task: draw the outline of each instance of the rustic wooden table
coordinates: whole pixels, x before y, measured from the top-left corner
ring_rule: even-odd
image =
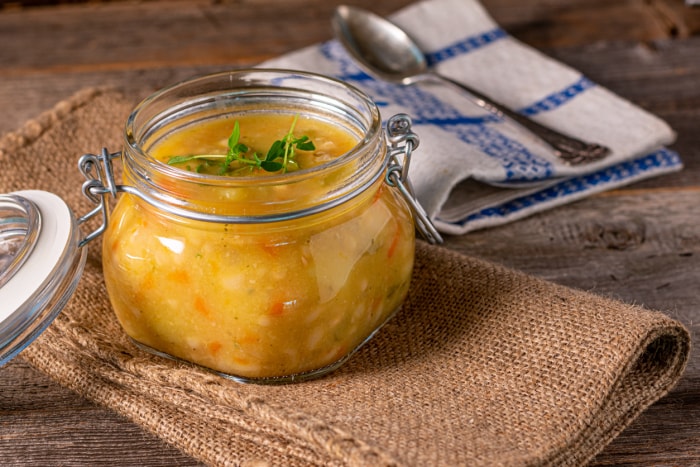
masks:
[[[700,9],[691,9],[678,0],[558,0],[482,0],[492,14],[510,34],[583,71],[585,75],[665,119],[678,131],[677,149],[686,164],[684,171],[609,192],[503,227],[447,239],[447,246],[554,281],[663,311],[685,323],[696,338],[700,337],[700,92]],[[84,86],[114,85],[136,96],[144,96],[155,89],[193,75],[252,64],[331,37],[329,18],[337,0],[189,0],[181,1],[0,2],[0,132],[10,131]],[[4,465],[195,465],[199,463],[108,410],[95,405],[57,385],[18,358],[0,371],[0,462]],[[595,459],[594,465],[626,464],[690,466],[700,464],[700,352],[694,349],[685,377],[669,395],[651,407]],[[409,0],[353,0],[357,4],[385,15],[408,4]]]

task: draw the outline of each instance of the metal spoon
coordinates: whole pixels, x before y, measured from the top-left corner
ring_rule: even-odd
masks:
[[[506,116],[515,121],[552,147],[555,155],[570,165],[584,164],[604,158],[611,152],[607,147],[593,143],[589,143],[562,134],[510,109],[464,84],[438,74],[428,68],[425,55],[404,31],[389,21],[366,10],[345,5],[336,8],[332,21],[335,36],[348,51],[367,72],[387,81],[408,85],[429,80],[440,80],[463,90],[470,94],[476,104],[501,117]]]

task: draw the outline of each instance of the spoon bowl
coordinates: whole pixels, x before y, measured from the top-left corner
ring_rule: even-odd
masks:
[[[574,165],[588,163],[602,159],[611,152],[608,148],[599,144],[585,142],[542,125],[462,83],[436,73],[428,67],[427,61],[423,52],[405,31],[386,19],[363,9],[346,5],[342,5],[336,8],[332,21],[333,30],[337,39],[362,68],[372,75],[386,81],[409,85],[428,80],[438,80],[460,89],[468,94],[476,104],[502,118],[506,117],[514,121],[552,148],[554,154],[567,164]]]
[[[334,29],[336,36],[354,59],[362,64],[373,74],[383,80],[405,84],[410,84],[414,82],[416,77],[428,72],[427,62],[424,54],[407,34],[396,25],[373,13],[353,7],[341,5],[336,10],[333,22]]]

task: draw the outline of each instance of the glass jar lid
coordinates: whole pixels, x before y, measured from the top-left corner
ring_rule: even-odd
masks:
[[[54,194],[43,191],[22,191],[0,195],[0,365],[5,364],[43,332],[63,308],[75,289],[82,273],[87,249],[79,247],[80,236],[76,221],[70,209],[63,200]]]

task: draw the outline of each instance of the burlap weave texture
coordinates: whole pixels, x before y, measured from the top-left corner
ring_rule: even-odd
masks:
[[[111,310],[102,279],[98,242],[91,245],[81,285],[62,314],[35,343],[23,352],[21,356],[61,384],[125,416],[199,460],[215,465],[584,465],[649,405],[665,394],[679,380],[689,356],[690,337],[681,324],[659,313],[556,285],[502,267],[418,242],[415,274],[407,302],[399,313],[341,369],[320,380],[283,386],[240,385],[186,365],[146,354],[134,347],[121,330]],[[97,152],[105,145],[113,151],[120,149],[123,124],[134,103],[111,91],[85,90],[0,140],[0,192],[39,188],[60,194],[79,215],[93,207],[81,195],[82,176],[77,169],[77,159],[83,152]]]

